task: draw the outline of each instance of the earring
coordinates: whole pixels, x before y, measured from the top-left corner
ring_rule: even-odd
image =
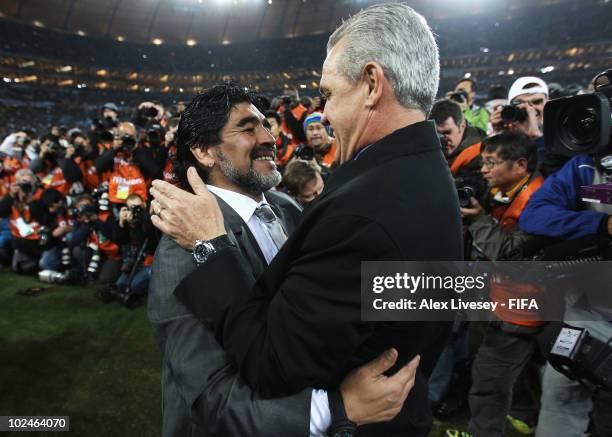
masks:
[[[208,167],[212,168],[214,166],[214,162],[210,162],[209,164],[208,162]]]

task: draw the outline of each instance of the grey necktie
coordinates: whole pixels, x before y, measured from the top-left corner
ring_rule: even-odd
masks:
[[[287,237],[278,218],[268,204],[263,203],[257,207],[254,213],[262,222],[268,230],[271,237],[277,248],[279,250],[286,240]]]

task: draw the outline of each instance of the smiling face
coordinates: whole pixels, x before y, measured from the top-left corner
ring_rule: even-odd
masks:
[[[207,148],[214,159],[215,164],[210,173],[210,184],[248,195],[259,195],[280,183],[281,177],[274,161],[276,150],[274,145],[275,139],[271,133],[268,121],[255,106],[247,102],[243,102],[236,105],[231,111],[228,121],[220,132],[221,144]]]

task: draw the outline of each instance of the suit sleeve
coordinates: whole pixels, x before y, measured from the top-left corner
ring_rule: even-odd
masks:
[[[273,400],[264,400],[257,396],[240,378],[235,367],[229,362],[225,353],[214,337],[213,333],[175,300],[172,291],[178,283],[191,262],[182,249],[164,237],[156,254],[149,298],[156,302],[161,297],[163,304],[163,341],[158,341],[164,352],[164,397],[166,403],[184,402],[190,412],[191,421],[208,430],[211,435],[256,435],[282,437],[288,435],[308,437],[310,413],[311,389],[306,389],[292,396]]]
[[[365,218],[353,216],[335,217],[319,221],[301,244],[298,256],[294,258],[281,279],[276,278],[268,279],[265,271],[254,286],[249,281],[236,249],[219,252],[216,258],[202,265],[177,287],[175,294],[197,316],[212,323],[218,339],[250,387],[264,397],[276,397],[294,393],[306,387],[326,387],[335,385],[348,369],[349,361],[358,348],[370,337],[374,325],[360,322],[361,260],[400,260],[399,251],[388,234],[378,225]],[[284,262],[283,253],[290,241],[278,254],[269,269],[273,269],[278,262]],[[214,291],[201,284],[215,284]]]

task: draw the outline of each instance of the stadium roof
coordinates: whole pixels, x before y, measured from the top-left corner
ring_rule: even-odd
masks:
[[[141,43],[203,45],[227,44],[264,39],[287,38],[331,32],[343,19],[363,8],[381,1],[369,0],[103,0],[0,0],[0,16],[36,26],[45,27],[85,36],[104,37]],[[514,9],[536,4],[552,4],[571,0],[540,0],[536,2],[521,0],[413,0],[407,2],[429,19],[447,18],[460,14],[476,14],[482,12],[509,13]]]

